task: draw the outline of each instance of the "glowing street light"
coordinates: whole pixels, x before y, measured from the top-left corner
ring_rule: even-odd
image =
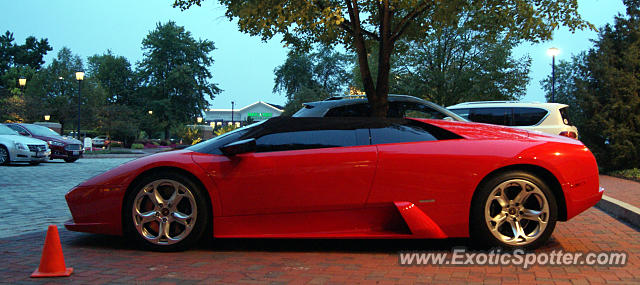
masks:
[[[84,77],[84,72],[80,71],[79,71],[75,73],[76,79],[78,82],[78,104],[77,123],[77,139],[80,139],[80,117],[81,97],[81,82],[83,81]]]
[[[50,119],[50,115],[44,115],[44,119],[45,121],[49,121]]]
[[[149,115],[152,115],[153,113],[152,109],[151,111],[150,109],[148,112]]]

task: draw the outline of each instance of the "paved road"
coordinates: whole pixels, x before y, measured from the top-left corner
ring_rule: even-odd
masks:
[[[592,208],[566,223],[559,223],[550,242],[535,251],[539,253],[561,250],[565,252],[579,252],[621,250],[628,253],[628,264],[622,267],[566,266],[535,266],[527,270],[512,266],[399,266],[397,252],[402,251],[451,252],[452,248],[467,245],[468,239],[426,240],[317,240],[221,239],[205,241],[197,248],[182,253],[165,253],[141,251],[124,238],[72,232],[59,227],[67,266],[75,268],[72,277],[53,279],[32,279],[28,277],[38,265],[47,224],[61,224],[70,217],[63,195],[71,188],[86,179],[130,160],[114,159],[84,159],[73,164],[47,163],[37,167],[19,166],[0,167],[0,187],[3,193],[0,197],[0,254],[3,266],[0,266],[0,283],[17,283],[24,284],[52,282],[85,284],[90,283],[161,283],[186,284],[199,283],[322,284],[326,283],[347,284],[361,283],[384,284],[436,283],[440,284],[497,283],[588,284],[599,283],[640,284],[640,231],[620,222],[598,209]]]
[[[62,225],[65,221],[71,218],[64,196],[69,190],[78,184],[92,177],[133,159],[134,158],[111,158],[109,159],[81,159],[73,163],[65,163],[60,160],[55,160],[51,162],[43,163],[38,166],[22,165],[0,166],[0,188],[2,195],[0,195],[0,217],[2,217],[0,224],[0,237],[5,237],[46,230],[47,225],[52,224]]]

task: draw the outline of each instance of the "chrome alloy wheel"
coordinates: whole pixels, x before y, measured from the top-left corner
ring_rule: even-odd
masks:
[[[527,245],[533,242],[544,233],[549,221],[549,203],[543,191],[535,184],[526,180],[520,179],[512,179],[501,183],[492,190],[485,204],[484,211],[485,220],[489,230],[497,239],[506,244],[514,246],[520,246]]]
[[[187,237],[194,227],[196,223],[197,213],[197,205],[192,191],[181,183],[173,180],[165,179],[161,179],[150,182],[139,191],[134,200],[134,204],[132,208],[132,216],[135,228],[142,237],[153,244],[160,245],[170,245],[179,242]]]
[[[7,150],[2,146],[0,146],[0,166],[9,160],[9,154]]]

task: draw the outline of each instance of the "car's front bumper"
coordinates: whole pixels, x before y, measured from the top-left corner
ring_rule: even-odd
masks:
[[[29,150],[15,149],[14,147],[13,151],[10,151],[11,156],[10,158],[12,162],[41,162],[47,159],[48,156],[50,156],[51,152],[48,148],[46,151],[37,152],[33,152]]]

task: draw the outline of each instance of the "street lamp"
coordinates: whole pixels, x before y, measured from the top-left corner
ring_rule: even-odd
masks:
[[[201,116],[198,116],[197,118],[197,122],[200,123],[202,123],[203,119]]]
[[[50,119],[50,115],[44,115],[44,119],[45,121],[49,121]]]
[[[152,109],[151,111],[150,109],[148,112],[149,115],[152,115],[153,113]]]
[[[18,82],[21,89],[21,95],[24,96],[24,88],[26,85],[27,79],[23,77],[22,77],[18,79]]]
[[[555,58],[560,52],[561,51],[557,48],[553,47],[547,50],[547,54],[552,57],[552,91],[551,102],[554,103],[555,103]]]
[[[231,121],[234,122],[234,101],[231,102],[232,108],[231,117]]]
[[[84,77],[84,73],[85,72],[79,71],[75,73],[76,77],[76,79],[78,82],[78,104],[77,123],[77,139],[80,139],[80,120],[81,94],[81,82],[83,81]]]

